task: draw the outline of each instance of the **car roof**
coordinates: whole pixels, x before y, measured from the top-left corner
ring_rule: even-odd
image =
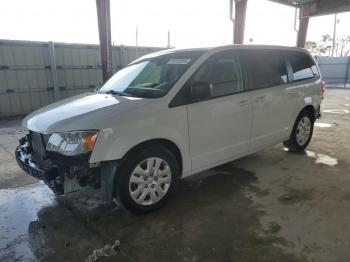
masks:
[[[205,53],[210,51],[214,52],[217,51],[235,49],[237,49],[264,50],[268,49],[269,50],[286,50],[303,52],[309,54],[309,53],[306,49],[297,47],[280,46],[276,45],[256,45],[248,44],[250,45],[238,44],[233,44],[229,45],[219,46],[213,47],[191,48],[183,48],[175,49],[177,48],[166,49],[148,54],[139,58],[131,63],[132,64],[141,60],[142,60],[159,56],[168,54],[184,52],[193,52],[197,51]]]

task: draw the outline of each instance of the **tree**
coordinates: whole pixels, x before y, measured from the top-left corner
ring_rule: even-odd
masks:
[[[350,36],[348,35],[346,36],[344,36],[336,41],[337,48],[335,49],[337,50],[336,52],[338,56],[348,56],[350,52]]]
[[[328,34],[326,34],[321,37],[321,39],[318,43],[314,41],[307,41],[305,44],[305,48],[309,50],[312,54],[317,55],[325,55],[329,49],[330,50],[331,50],[333,43],[333,38]],[[350,35],[347,35],[340,38],[337,38],[335,42],[335,53],[334,51],[335,56],[348,56],[350,53]]]
[[[309,50],[312,54],[317,54],[318,52],[318,44],[314,41],[306,41],[305,46],[305,48]]]
[[[317,42],[313,41],[307,41],[305,44],[305,48],[309,50],[312,54],[317,55],[322,55],[326,54],[327,50],[327,45],[321,41],[321,42],[319,45]]]

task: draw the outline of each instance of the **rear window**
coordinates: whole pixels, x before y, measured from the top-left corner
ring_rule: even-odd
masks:
[[[288,77],[286,65],[284,57],[286,57],[282,53],[278,51],[268,50],[242,50],[241,55],[241,62],[245,75],[248,90],[254,90],[283,84],[288,82]]]
[[[308,79],[318,78],[319,74],[316,66],[314,62],[309,55],[306,54],[301,52],[291,52],[289,55],[289,59],[292,67],[294,79],[294,81],[300,81]]]

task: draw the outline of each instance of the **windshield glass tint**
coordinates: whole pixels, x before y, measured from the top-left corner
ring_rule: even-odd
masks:
[[[176,82],[193,63],[204,51],[182,51],[172,53],[162,54],[158,56],[142,59],[117,72],[110,80],[108,80],[100,90],[100,92],[107,92],[146,98],[155,98],[163,96],[169,91]]]

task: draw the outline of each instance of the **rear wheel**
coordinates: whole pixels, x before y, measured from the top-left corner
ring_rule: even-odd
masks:
[[[312,114],[308,111],[304,110],[299,115],[294,125],[291,135],[289,139],[283,143],[289,150],[297,152],[302,151],[307,147],[312,137],[314,124],[314,119]]]
[[[116,196],[120,205],[126,209],[134,213],[145,213],[160,207],[167,201],[172,192],[173,192],[179,177],[179,166],[175,157],[168,149],[162,146],[155,146],[157,147],[147,148],[129,156],[123,160],[122,165],[116,177]]]

